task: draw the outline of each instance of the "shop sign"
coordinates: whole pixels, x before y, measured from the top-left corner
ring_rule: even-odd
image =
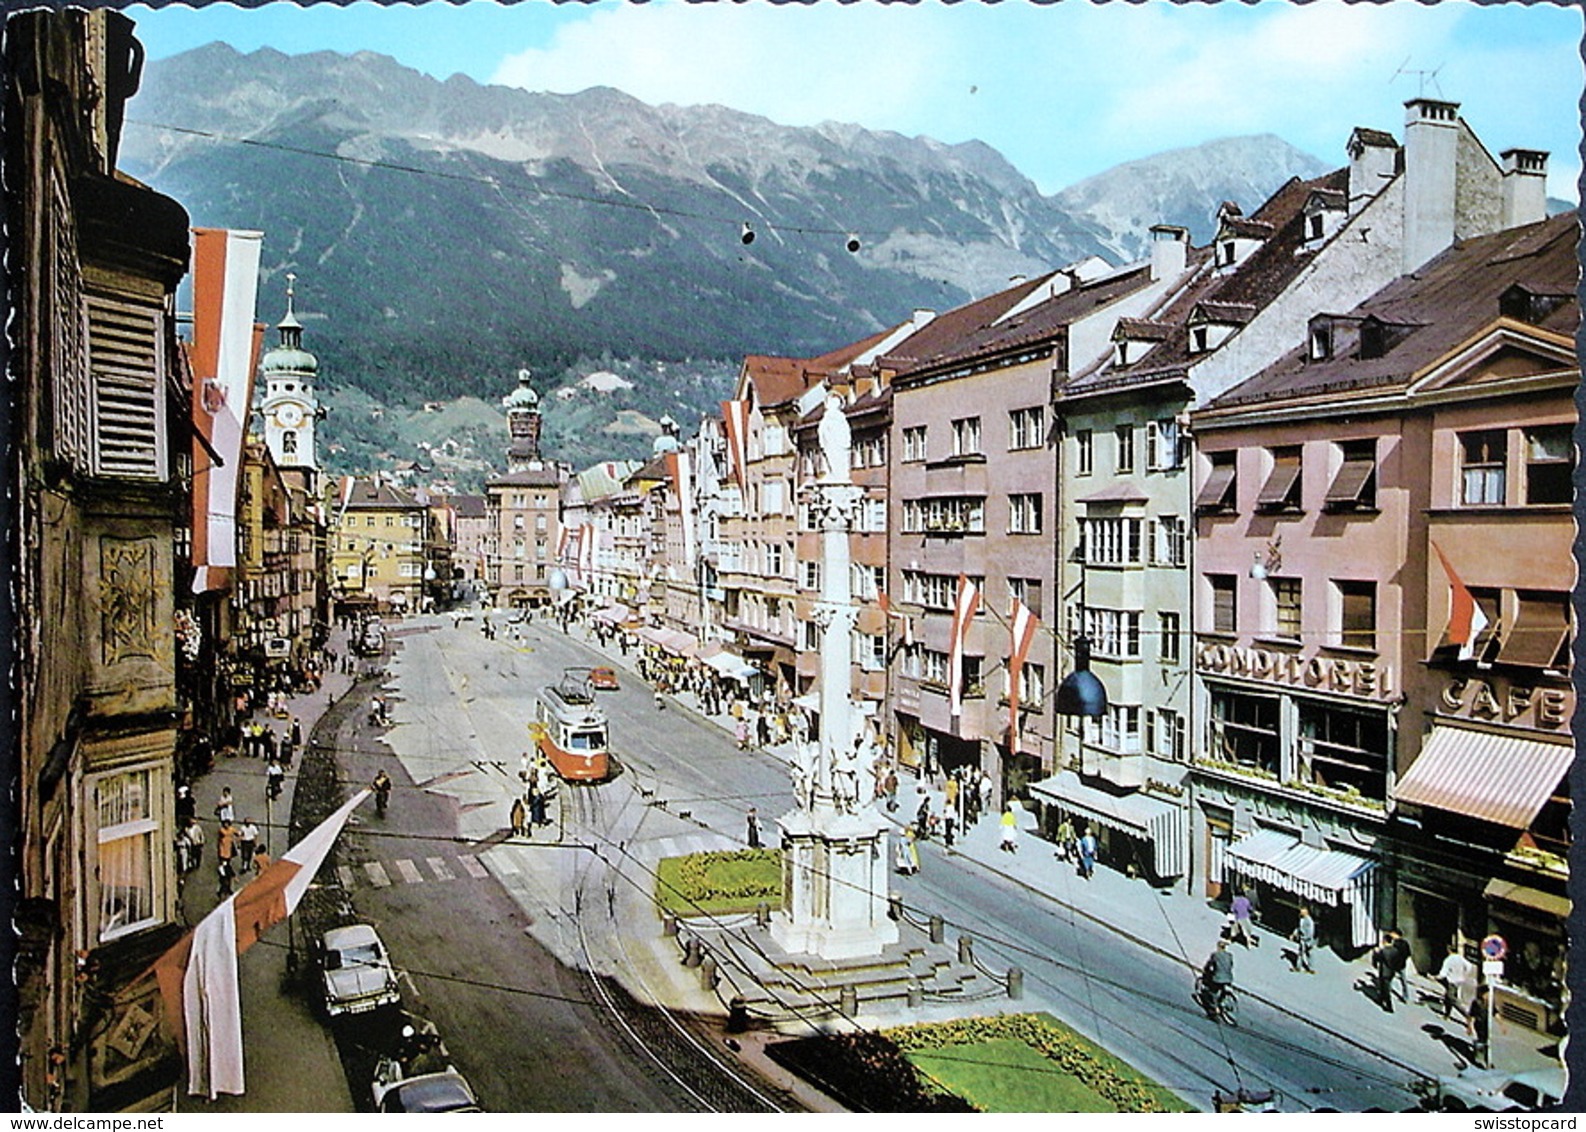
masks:
[[[1568,691],[1561,688],[1541,688],[1489,679],[1461,678],[1450,679],[1441,692],[1442,707],[1449,713],[1459,717],[1482,721],[1499,721],[1543,728],[1557,728],[1565,725],[1572,714]]]
[[[1233,676],[1279,685],[1379,699],[1388,698],[1392,691],[1391,669],[1371,662],[1317,656],[1309,657],[1259,648],[1231,646],[1218,643],[1202,643],[1198,646],[1196,663],[1199,670],[1206,673]]]

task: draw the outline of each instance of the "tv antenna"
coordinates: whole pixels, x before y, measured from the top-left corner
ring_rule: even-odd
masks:
[[[1390,79],[1390,83],[1396,80],[1402,75],[1414,75],[1418,81],[1418,96],[1423,97],[1427,94],[1426,87],[1429,82],[1439,98],[1443,96],[1440,86],[1437,82],[1437,76],[1442,68],[1441,63],[1438,67],[1428,70],[1422,70],[1410,68],[1411,57],[1407,57]]]

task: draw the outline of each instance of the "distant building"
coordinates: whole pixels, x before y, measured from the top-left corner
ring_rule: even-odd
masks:
[[[344,477],[326,498],[330,514],[330,561],[335,612],[338,616],[417,612],[423,604],[431,518],[428,503],[408,491],[377,477]]]
[[[507,608],[542,604],[552,599],[552,575],[562,531],[560,508],[562,489],[570,474],[564,465],[543,459],[540,449],[541,418],[539,398],[530,383],[530,371],[520,370],[518,387],[502,401],[507,409],[511,443],[507,451],[507,472],[486,481],[487,520],[486,579],[493,603]]]
[[[452,495],[448,500],[452,510],[455,535],[453,562],[456,580],[466,584],[482,583],[487,573],[486,556],[490,528],[487,499],[484,495]]]

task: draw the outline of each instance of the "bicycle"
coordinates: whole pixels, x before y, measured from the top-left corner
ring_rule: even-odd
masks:
[[[1202,975],[1197,978],[1193,997],[1198,1006],[1214,1021],[1233,1027],[1237,1027],[1238,1003],[1237,995],[1230,984],[1209,984]]]

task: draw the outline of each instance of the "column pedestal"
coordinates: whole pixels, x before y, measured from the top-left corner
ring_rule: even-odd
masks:
[[[772,915],[771,937],[784,951],[813,954],[836,960],[876,956],[899,939],[898,925],[888,916],[888,822],[872,809],[850,814],[822,808],[810,811],[795,810],[778,820],[783,833],[783,867],[786,908]]]

